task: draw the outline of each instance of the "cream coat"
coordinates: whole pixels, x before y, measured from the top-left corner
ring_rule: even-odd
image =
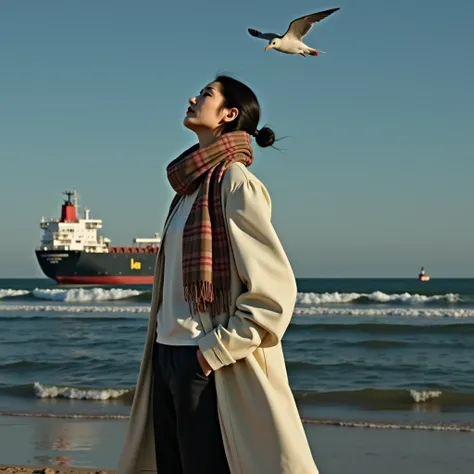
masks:
[[[234,164],[225,173],[222,186],[222,199],[231,249],[231,316],[223,316],[212,320],[205,314],[201,318],[206,335],[199,340],[199,345],[206,359],[215,372],[219,418],[231,474],[318,474],[288,381],[281,344],[281,340],[292,316],[296,298],[296,283],[292,269],[271,223],[271,202],[267,191],[261,182],[242,164]],[[152,387],[152,352],[155,339],[156,317],[162,297],[161,283],[164,265],[157,265],[146,341],[125,442],[116,474],[159,473],[155,459],[153,426]],[[166,239],[166,223],[163,235]]]

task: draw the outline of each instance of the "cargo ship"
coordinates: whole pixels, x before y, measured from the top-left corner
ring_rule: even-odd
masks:
[[[82,285],[89,284],[108,285],[112,284],[131,285],[141,285],[152,284],[155,263],[161,240],[158,233],[152,238],[135,238],[133,247],[111,246],[111,240],[98,235],[98,231],[102,228],[102,220],[90,218],[90,209],[84,209],[84,214],[81,219],[78,215],[78,196],[76,190],[63,192],[67,196],[62,205],[60,218],[41,219],[40,224],[43,234],[40,245],[35,250],[36,256],[43,273],[60,284]]]

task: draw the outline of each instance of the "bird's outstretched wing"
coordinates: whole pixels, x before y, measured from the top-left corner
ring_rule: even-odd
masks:
[[[284,36],[290,36],[300,41],[309,31],[313,25],[313,24],[322,20],[333,13],[339,10],[340,8],[331,9],[312,14],[307,15],[296,19],[291,22]]]
[[[277,34],[273,33],[261,33],[260,31],[253,29],[249,28],[248,31],[251,36],[262,39],[270,41],[274,39],[275,38],[280,38],[281,36]]]

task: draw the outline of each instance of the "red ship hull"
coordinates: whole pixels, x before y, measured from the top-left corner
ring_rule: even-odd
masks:
[[[109,285],[113,284],[126,285],[149,285],[153,284],[153,275],[148,275],[146,276],[64,276],[60,277],[58,276],[54,279],[60,284],[85,285]]]
[[[153,284],[155,264],[158,252],[157,248],[149,250],[145,249],[138,249],[143,251],[130,251],[126,248],[113,248],[110,252],[98,253],[79,251],[35,251],[43,273],[60,284],[81,285],[149,285]]]

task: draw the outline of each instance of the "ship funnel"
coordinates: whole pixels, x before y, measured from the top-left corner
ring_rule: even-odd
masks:
[[[62,194],[66,194],[68,197],[63,204],[61,210],[61,222],[77,222],[76,208],[74,203],[71,200],[71,196],[76,195],[75,191],[73,192],[67,192],[67,191]]]

